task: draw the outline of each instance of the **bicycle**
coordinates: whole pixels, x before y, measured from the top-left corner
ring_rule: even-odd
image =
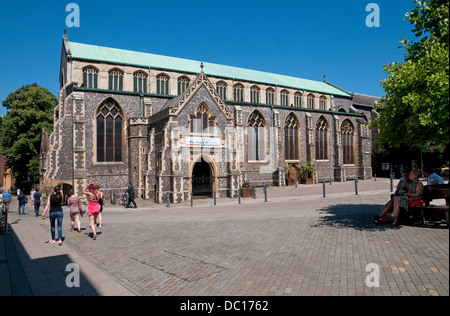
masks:
[[[116,197],[114,192],[110,191],[109,190],[110,199],[110,203],[114,205],[115,205],[117,201],[116,202]]]
[[[121,196],[120,201],[119,199],[119,204],[125,206],[127,205],[128,201],[128,195],[127,193],[123,193]]]

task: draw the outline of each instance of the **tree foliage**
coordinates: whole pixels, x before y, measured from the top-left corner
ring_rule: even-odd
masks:
[[[8,167],[10,167],[12,175],[16,180],[17,185],[23,187],[29,187],[33,184],[39,182],[39,157],[42,127],[50,134],[53,128],[53,110],[57,103],[57,98],[48,90],[36,84],[32,84],[23,87],[10,94],[2,103],[5,108],[9,110],[2,118],[1,122],[0,139],[0,153],[7,157],[8,161]]]
[[[442,150],[448,145],[449,137],[449,65],[448,61],[449,55],[448,42],[449,10],[447,1],[437,0],[429,0],[421,1],[415,0],[417,7],[406,15],[406,19],[414,26],[413,32],[418,39],[416,42],[402,40],[403,47],[406,51],[404,62],[387,64],[384,68],[388,78],[381,82],[385,92],[380,104],[374,108],[381,114],[372,121],[372,127],[378,128],[380,132],[378,138],[380,145],[385,148],[397,148],[403,145],[410,147],[421,148],[432,147]]]

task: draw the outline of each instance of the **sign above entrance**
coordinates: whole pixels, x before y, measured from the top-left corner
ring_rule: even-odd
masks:
[[[221,139],[219,138],[215,138],[195,137],[186,137],[186,145],[191,146],[203,146],[220,147],[221,145]]]

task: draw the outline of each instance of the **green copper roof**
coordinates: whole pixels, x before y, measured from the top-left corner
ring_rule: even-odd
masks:
[[[105,62],[142,67],[150,67],[153,69],[160,69],[176,71],[188,73],[199,73],[201,62],[179,58],[158,55],[104,47],[71,42],[68,42],[73,59],[101,62]],[[322,93],[347,97],[352,97],[348,93],[324,82],[316,81],[252,70],[204,62],[204,71],[206,75],[237,80],[255,82],[270,85],[318,92]]]

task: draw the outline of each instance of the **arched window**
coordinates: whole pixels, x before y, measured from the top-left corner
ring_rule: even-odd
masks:
[[[97,142],[97,162],[122,162],[123,157],[122,156],[123,151],[122,148],[123,138],[122,140],[124,118],[122,109],[114,100],[107,100],[98,108],[96,116]]]
[[[342,123],[341,130],[342,139],[343,157],[343,164],[354,164],[354,127],[352,123],[348,120],[346,120]]]
[[[290,106],[289,101],[289,92],[287,90],[283,90],[282,92],[281,90],[281,106]]]
[[[200,134],[214,134],[215,119],[210,116],[210,112],[208,107],[203,103],[198,106],[195,115],[190,117],[190,132]]]
[[[189,78],[183,76],[183,77],[178,78],[178,95],[180,95],[184,93],[185,91],[189,86],[189,82],[190,82]]]
[[[134,92],[143,93],[147,93],[147,81],[148,75],[142,72],[138,72],[134,73]]]
[[[121,70],[117,69],[112,69],[114,70],[109,71],[109,90],[119,91],[123,91],[123,74],[124,74]]]
[[[95,68],[91,66],[90,66],[83,68],[83,86],[86,88],[92,88],[97,89],[98,87],[98,69]]]
[[[270,88],[266,89],[266,104],[273,105],[274,105],[275,101],[275,90],[273,88]]]
[[[300,108],[302,107],[302,94],[300,92],[296,92],[294,96],[294,105],[295,107]]]
[[[217,83],[216,90],[222,100],[226,100],[227,98],[226,90],[227,88],[227,84],[225,82],[221,81]]]
[[[265,160],[265,122],[263,116],[259,112],[255,111],[250,115],[247,126],[247,142],[248,161],[260,161]]]
[[[307,108],[310,109],[314,109],[314,102],[315,96],[313,94],[309,94],[307,97]]]
[[[321,96],[319,100],[319,108],[320,110],[324,110],[328,109],[326,107],[327,100],[325,96]]]
[[[251,89],[251,102],[254,103],[260,103],[260,88],[257,86],[252,86]]]
[[[245,101],[244,100],[244,96],[243,95],[244,89],[243,85],[239,84],[235,84],[234,87],[234,101],[241,102]]]
[[[164,95],[169,95],[169,77],[163,74],[158,76],[157,77],[157,94]]]
[[[287,118],[285,124],[285,160],[299,160],[300,158],[299,151],[300,153],[299,146],[299,134],[300,126],[298,121],[295,115],[291,113]]]
[[[316,125],[315,136],[316,158],[316,160],[327,160],[328,158],[328,124],[325,118],[324,117],[320,117]]]

